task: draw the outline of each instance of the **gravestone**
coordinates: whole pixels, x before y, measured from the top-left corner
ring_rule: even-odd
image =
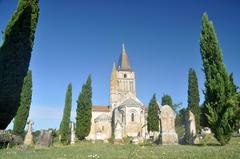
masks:
[[[120,143],[123,141],[123,136],[122,132],[123,134],[123,130],[122,126],[118,120],[115,126],[114,133],[114,142],[115,144]]]
[[[158,131],[156,131],[152,132],[153,136],[152,135],[153,139],[153,142],[158,143],[159,142],[159,138],[160,134]]]
[[[203,127],[205,128],[201,129],[201,135],[206,136],[204,135],[211,134],[211,129],[208,127]]]
[[[138,137],[134,137],[132,140],[132,144],[139,144],[139,140]]]
[[[194,144],[194,140],[196,136],[196,129],[195,118],[194,114],[190,111],[187,111],[185,114],[185,138],[184,136],[185,143],[190,144]]]
[[[12,135],[11,134],[4,131],[5,130],[0,130],[0,149],[3,148],[7,148],[8,145],[11,141],[12,143],[13,138],[12,140]]]
[[[178,136],[175,130],[175,122],[176,114],[170,106],[166,105],[165,105],[161,107],[160,108],[160,112],[161,110],[160,117],[161,124],[160,139],[160,143],[164,145],[169,145],[178,144]]]
[[[33,144],[33,140],[32,129],[33,122],[30,120],[29,119],[28,126],[28,130],[24,140],[24,144],[26,145],[30,145]]]
[[[53,134],[52,130],[41,130],[40,136],[38,141],[37,144],[37,148],[50,147],[52,144],[53,141],[52,132]]]
[[[21,136],[17,135],[13,135],[9,132],[2,130],[0,130],[0,149],[9,146],[9,144],[18,145],[24,144],[23,143],[23,138]]]
[[[71,140],[70,144],[75,144],[75,127],[73,121],[71,124]]]
[[[96,140],[102,140],[102,132],[100,131],[96,131]]]

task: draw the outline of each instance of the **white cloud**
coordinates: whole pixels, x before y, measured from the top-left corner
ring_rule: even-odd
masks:
[[[58,128],[62,118],[63,109],[65,108],[61,107],[52,105],[48,105],[40,106],[42,105],[33,106],[32,104],[29,115],[29,119],[33,121],[34,122],[34,126],[32,126],[36,129],[41,129],[54,128]],[[75,121],[76,114],[75,110],[71,112],[71,120],[74,121]],[[12,129],[13,125],[12,121],[7,128],[8,129]]]
[[[29,118],[30,119],[34,120],[38,120],[45,119],[43,120],[50,119],[61,119],[62,115],[62,109],[56,106],[32,106],[30,111]]]

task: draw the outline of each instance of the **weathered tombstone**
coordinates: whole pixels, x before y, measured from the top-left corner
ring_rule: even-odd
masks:
[[[2,130],[0,130],[0,149],[2,148],[6,148],[10,145],[19,145],[23,144],[23,138],[21,136],[17,135],[13,135],[9,132]]]
[[[160,111],[161,111],[160,115],[161,125],[160,143],[164,145],[167,145],[178,144],[178,136],[175,130],[175,122],[176,114],[170,106],[166,105],[160,107]]]
[[[139,144],[139,140],[138,137],[134,137],[132,141],[132,144]]]
[[[123,133],[122,135],[123,131],[123,130],[122,126],[118,120],[117,122],[114,129],[114,143],[116,144],[117,143],[121,143],[123,139]]]
[[[186,111],[185,116],[185,138],[184,136],[185,143],[190,144],[194,144],[194,140],[196,136],[196,129],[195,118],[194,114],[190,111]]]
[[[160,133],[158,131],[154,131],[153,134],[153,142],[158,143],[159,141],[159,137]]]
[[[5,130],[0,130],[0,149],[3,148],[7,148],[9,143],[12,142],[13,138],[12,140],[12,135],[11,134],[4,131]]]
[[[71,124],[71,140],[70,144],[75,144],[75,129],[73,121]]]
[[[37,144],[37,148],[50,147],[52,145],[53,139],[52,134],[52,130],[41,130],[40,136],[38,141]]]
[[[20,145],[24,143],[23,137],[19,135],[12,135],[12,142],[10,142],[14,145]]]
[[[96,130],[96,140],[102,140],[102,132],[98,130],[97,132]]]
[[[206,136],[204,135],[211,134],[211,129],[208,127],[203,127],[205,128],[201,129],[201,135]]]
[[[26,145],[30,145],[33,144],[33,140],[32,129],[33,122],[30,120],[29,119],[28,126],[28,130],[24,140],[24,144]]]

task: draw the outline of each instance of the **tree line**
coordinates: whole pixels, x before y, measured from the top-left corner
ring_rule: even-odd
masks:
[[[204,92],[205,100],[202,106],[199,105],[200,100],[199,96],[198,83],[196,72],[191,68],[189,69],[188,78],[188,105],[186,110],[189,110],[193,112],[195,116],[197,130],[199,131],[200,126],[205,126],[210,127],[215,137],[221,145],[225,145],[229,142],[231,138],[233,133],[239,128],[240,124],[240,95],[234,82],[233,78],[233,74],[228,74],[226,67],[223,62],[223,58],[222,51],[220,47],[214,27],[213,23],[208,17],[207,13],[204,13],[202,17],[202,25],[200,37],[200,51],[202,59],[203,66],[203,70],[205,75],[205,88]],[[154,120],[159,119],[159,107],[156,99],[156,95],[154,94],[149,104],[148,111],[148,126],[149,131],[159,131],[159,121]],[[171,106],[175,111],[176,109],[172,102],[171,96],[165,94],[162,98],[162,105],[167,105]],[[181,117],[177,120],[183,120],[185,109],[181,109],[178,115]]]
[[[28,69],[32,51],[39,14],[39,5],[38,0],[19,0],[17,8],[10,20],[3,34],[3,42],[0,48],[0,129],[5,129],[15,116],[13,132],[16,134],[22,134],[28,118],[31,103],[32,89],[32,72]],[[231,138],[232,134],[240,126],[240,96],[233,78],[233,73],[229,74],[223,60],[223,56],[213,23],[208,17],[207,12],[202,15],[202,22],[200,38],[200,52],[202,60],[203,69],[205,76],[205,88],[204,92],[205,100],[200,108],[199,90],[196,72],[190,67],[188,77],[188,105],[187,110],[191,110],[195,114],[197,129],[199,130],[201,125],[210,127],[215,137],[221,145],[227,144]],[[80,93],[77,101],[76,134],[81,141],[89,134],[91,125],[92,99],[92,95],[91,76],[89,76]],[[68,139],[71,110],[72,100],[72,85],[68,84],[65,100],[65,106],[62,120],[60,127],[61,142],[65,144],[69,142]],[[158,119],[159,107],[156,99],[156,95],[154,94],[148,106],[148,127],[149,131],[159,131],[159,123]],[[178,105],[173,103],[170,95],[164,95],[162,99],[162,105],[170,105],[175,111]],[[180,113],[185,111],[179,110]]]

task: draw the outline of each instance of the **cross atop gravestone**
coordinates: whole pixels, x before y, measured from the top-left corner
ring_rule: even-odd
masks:
[[[196,135],[196,129],[195,118],[194,114],[190,111],[187,111],[185,114],[185,136],[184,138],[186,143],[190,144],[194,144],[194,139]]]
[[[165,105],[161,107],[160,108],[160,112],[161,110],[160,116],[161,126],[160,139],[160,143],[164,145],[178,144],[178,135],[176,134],[175,127],[175,122],[176,114],[170,106],[166,105]]]
[[[28,128],[27,133],[25,137],[24,142],[25,145],[29,145],[33,144],[33,140],[32,129],[33,123],[30,119],[27,124],[28,124]]]
[[[74,122],[71,122],[71,144],[75,144],[75,127]]]

